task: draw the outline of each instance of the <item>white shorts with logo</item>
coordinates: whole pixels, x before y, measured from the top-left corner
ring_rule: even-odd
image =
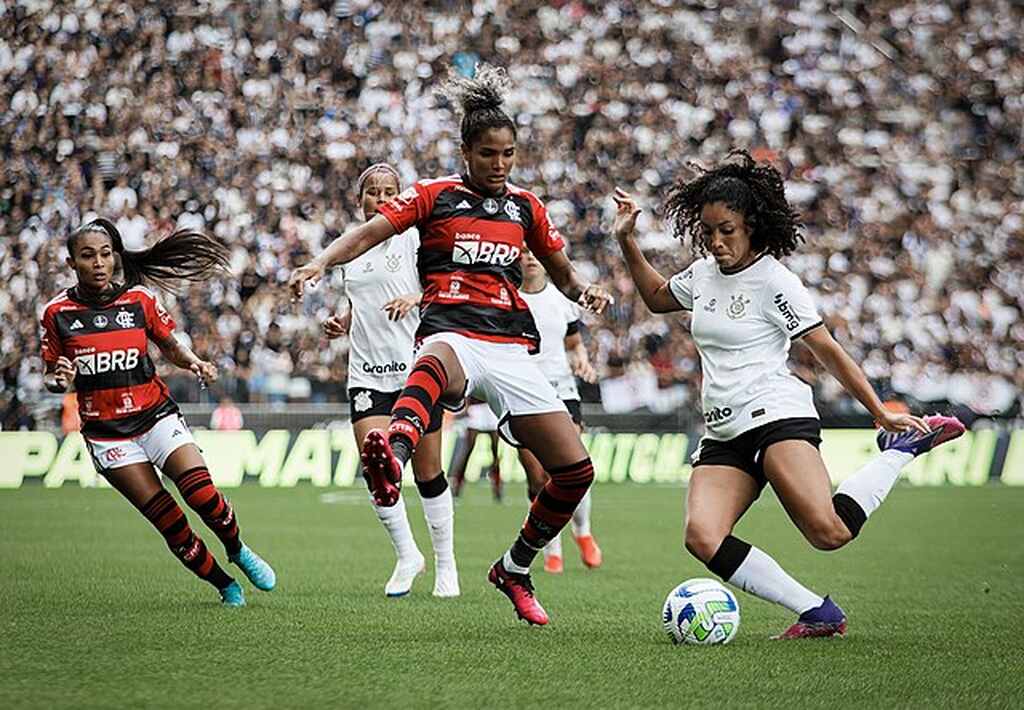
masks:
[[[507,422],[510,417],[557,412],[568,412],[563,402],[528,352],[525,345],[509,343],[497,343],[474,339],[455,333],[437,333],[421,340],[420,348],[430,343],[443,342],[453,349],[467,379],[465,394],[486,402],[499,421],[498,433],[512,445],[518,445],[508,428]],[[444,407],[460,407],[462,402],[441,401]]]
[[[110,440],[97,440],[86,438],[86,443],[98,472],[102,472],[138,463],[151,463],[162,469],[170,455],[183,445],[195,443],[191,433],[182,415],[174,413],[160,419],[146,432],[134,438]]]

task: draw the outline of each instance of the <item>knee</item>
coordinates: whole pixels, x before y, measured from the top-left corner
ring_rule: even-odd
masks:
[[[697,520],[688,519],[685,526],[684,543],[685,547],[690,554],[705,563],[712,559],[719,548],[723,540],[728,533],[720,530],[714,526],[708,525]]]
[[[807,523],[803,528],[803,533],[810,544],[818,550],[829,551],[837,550],[852,540],[852,535],[846,526],[838,516],[823,516]]]

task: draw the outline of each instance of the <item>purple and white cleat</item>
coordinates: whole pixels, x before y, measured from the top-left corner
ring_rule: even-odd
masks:
[[[780,635],[773,637],[774,640],[787,640],[804,638],[844,636],[847,628],[845,613],[826,595],[822,604],[801,614],[796,622]]]
[[[945,442],[952,440],[962,435],[967,430],[958,418],[939,415],[933,415],[923,419],[932,431],[923,434],[915,429],[902,432],[890,432],[883,430],[878,433],[877,441],[880,451],[896,450],[911,454],[915,457],[929,451]]]

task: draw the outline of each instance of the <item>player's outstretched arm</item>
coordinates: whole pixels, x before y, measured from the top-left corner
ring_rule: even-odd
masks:
[[[861,369],[832,336],[828,329],[823,325],[809,331],[801,340],[825,369],[837,379],[849,393],[865,406],[881,427],[889,431],[903,431],[914,428],[924,433],[929,431],[928,425],[920,417],[892,412],[885,408]]]
[[[387,219],[378,214],[365,223],[351,230],[334,240],[323,252],[308,263],[294,270],[289,277],[288,287],[294,298],[300,298],[307,283],[312,287],[323,277],[327,270],[334,266],[347,263],[394,235],[396,230]]]
[[[597,374],[590,361],[589,356],[580,333],[576,332],[565,337],[564,344],[571,371],[574,375],[591,384],[597,382]]]
[[[166,338],[154,340],[164,357],[176,366],[190,371],[197,376],[203,385],[208,385],[216,381],[218,377],[217,367],[212,363],[201,359],[187,346],[178,340],[172,331]]]
[[[614,298],[602,287],[595,284],[585,285],[579,280],[577,272],[563,250],[560,249],[544,257],[538,257],[550,278],[557,288],[568,298],[587,310],[599,315],[603,312],[607,305],[614,302]]]
[[[671,293],[668,280],[664,277],[650,264],[633,238],[633,233],[637,218],[641,210],[628,193],[617,188],[613,196],[617,209],[612,228],[612,232],[620,246],[629,272],[645,304],[652,313],[663,313],[682,310],[682,306]]]

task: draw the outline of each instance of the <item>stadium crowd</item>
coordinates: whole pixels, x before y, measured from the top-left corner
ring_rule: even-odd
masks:
[[[196,351],[221,365],[220,391],[239,401],[336,401],[344,398],[347,342],[323,340],[317,325],[344,297],[327,283],[301,306],[290,304],[282,284],[290,270],[358,220],[354,180],[371,162],[390,161],[406,180],[461,170],[457,126],[431,90],[450,65],[468,73],[479,58],[507,67],[516,85],[508,104],[520,127],[516,180],[544,198],[580,269],[621,296],[604,319],[588,321],[589,342],[608,411],[689,407],[699,388],[699,363],[683,317],[651,317],[635,292],[608,231],[614,185],[633,191],[645,209],[639,227],[662,272],[675,272],[693,257],[659,219],[664,192],[691,160],[707,165],[739,146],[785,171],[788,195],[805,217],[807,244],[786,262],[811,286],[829,326],[885,395],[912,403],[959,404],[981,413],[1019,413],[1024,380],[1024,46],[1024,8],[1014,2],[781,0],[773,3],[664,0],[386,3],[363,0],[155,3],[138,0],[13,0],[0,8],[0,134],[5,157],[0,192],[0,409],[4,429],[28,425],[44,396],[37,323],[43,304],[70,282],[63,245],[69,228],[98,214],[115,220],[129,248],[140,248],[180,226],[204,229],[231,244],[233,275],[164,300]],[[853,413],[854,403],[796,347],[793,367],[813,385],[824,412]],[[168,380],[179,400],[197,398],[195,381],[180,374]]]

